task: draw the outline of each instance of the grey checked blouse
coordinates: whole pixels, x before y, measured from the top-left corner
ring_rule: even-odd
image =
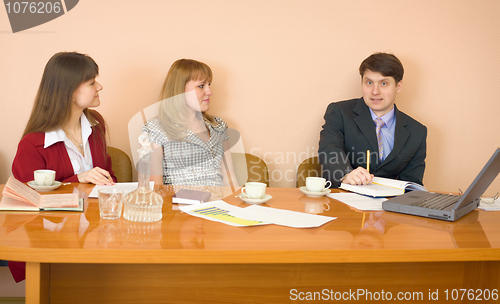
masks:
[[[169,140],[166,135],[158,119],[154,119],[148,122],[144,125],[143,130],[151,135],[152,141],[157,144],[162,146],[163,150],[163,174],[164,184],[169,185],[191,185],[214,186],[223,186],[223,176],[221,170],[221,164],[224,153],[223,142],[229,139],[227,132],[227,125],[220,117],[213,117],[217,124],[213,125],[206,121],[205,123],[210,131],[210,140],[206,143],[197,135],[190,130],[188,134],[183,140]]]

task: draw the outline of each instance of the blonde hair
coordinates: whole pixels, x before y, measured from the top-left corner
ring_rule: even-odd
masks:
[[[187,120],[189,112],[185,97],[185,87],[188,82],[194,80],[203,80],[211,83],[213,75],[210,67],[204,63],[190,59],[180,59],[173,63],[168,72],[163,85],[161,93],[161,99],[159,109],[158,118],[168,138],[172,140],[180,139],[186,136],[188,131]],[[203,118],[210,123],[214,123],[213,117],[204,112],[202,112]]]

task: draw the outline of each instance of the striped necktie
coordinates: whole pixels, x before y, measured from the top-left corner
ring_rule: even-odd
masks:
[[[381,129],[385,124],[383,120],[381,118],[377,117],[374,121],[376,125],[376,130],[377,140],[379,152],[379,161],[382,162],[384,158],[383,143],[381,133]]]

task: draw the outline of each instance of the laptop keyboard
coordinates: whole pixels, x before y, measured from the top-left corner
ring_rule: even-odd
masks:
[[[459,200],[460,196],[453,195],[449,194],[444,194],[436,193],[432,196],[409,204],[410,206],[414,206],[433,209],[442,210],[454,204]]]

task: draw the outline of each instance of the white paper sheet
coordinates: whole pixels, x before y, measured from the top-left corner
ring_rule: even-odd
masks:
[[[249,220],[237,217],[229,213],[243,208],[228,204],[222,200],[218,200],[201,204],[180,206],[179,207],[180,210],[191,215],[213,221],[219,222],[233,226],[243,227],[248,226],[265,225],[270,223],[262,221],[256,220]]]
[[[482,198],[478,208],[479,209],[486,211],[500,211],[500,198],[498,198],[493,201],[493,198],[489,198],[485,199]]]
[[[388,199],[384,198],[375,198],[362,195],[354,193],[332,193],[327,195],[327,196],[340,201],[350,206],[359,210],[366,211],[383,211],[382,207],[382,203]]]
[[[332,220],[336,219],[336,217],[332,217],[310,214],[306,213],[261,206],[255,205],[244,208],[236,209],[230,212],[231,215],[248,220],[258,220],[284,226],[299,228],[305,228],[318,227]]]
[[[112,186],[108,185],[96,185],[93,189],[91,193],[90,192],[89,197],[93,198],[97,198],[98,196],[98,190],[106,188],[117,189],[123,190],[125,195],[137,189],[139,183],[135,182],[128,182],[126,183],[116,183]],[[154,183],[152,180],[150,183],[150,188],[154,190]]]

